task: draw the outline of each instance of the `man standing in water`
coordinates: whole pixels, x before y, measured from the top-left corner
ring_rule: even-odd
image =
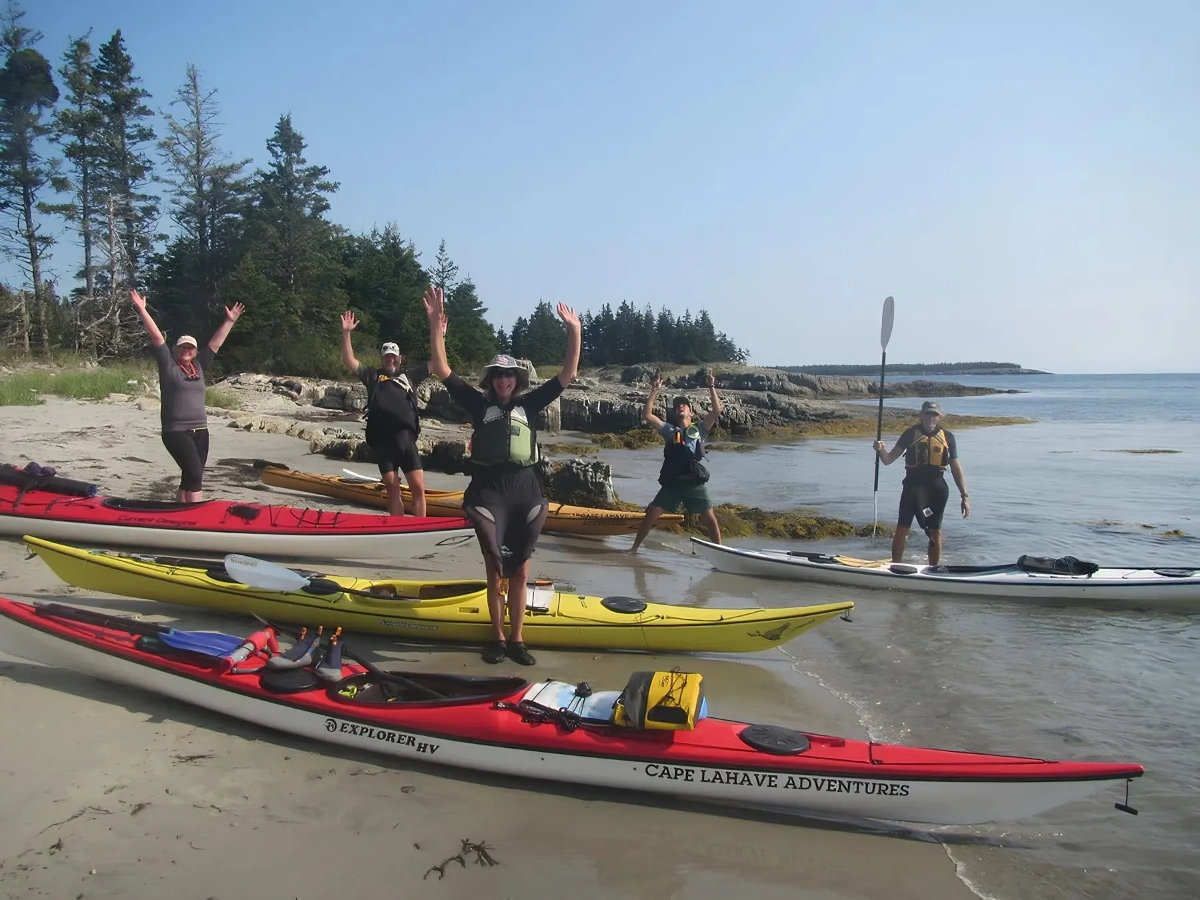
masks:
[[[369,368],[358,361],[352,348],[351,333],[359,323],[353,312],[348,311],[342,314],[342,358],[344,363],[364,384],[368,393],[366,439],[387,491],[389,515],[402,517],[405,513],[398,472],[403,472],[412,495],[411,515],[422,517],[427,514],[423,466],[416,442],[419,431],[419,416],[414,388],[430,375],[427,362],[402,370],[403,358],[396,343],[385,342],[381,349],[381,364],[379,368]]]
[[[942,410],[938,402],[926,401],[921,406],[919,423],[912,426],[903,433],[889,452],[882,441],[875,442],[875,452],[884,465],[889,465],[903,454],[905,458],[906,475],[903,482],[898,518],[892,544],[892,562],[900,562],[914,517],[928,536],[928,561],[930,566],[939,564],[942,550],[942,520],[948,497],[948,486],[944,479],[944,471],[949,468],[961,498],[961,513],[964,518],[969,517],[971,510],[963,471],[959,459],[954,435],[940,426]]]
[[[641,544],[664,512],[673,512],[682,504],[687,513],[699,514],[709,539],[716,544],[721,542],[720,528],[705,486],[709,475],[702,462],[704,443],[715,426],[723,408],[716,391],[714,374],[709,369],[705,376],[711,404],[710,412],[699,422],[694,422],[692,404],[686,396],[677,396],[673,402],[674,424],[668,423],[654,414],[653,409],[662,384],[662,377],[656,374],[643,413],[643,419],[665,439],[664,460],[659,477],[660,489],[647,508],[629,553],[636,554]]]

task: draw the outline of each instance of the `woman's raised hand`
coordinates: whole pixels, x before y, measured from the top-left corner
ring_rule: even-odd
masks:
[[[716,381],[712,368],[708,368],[706,371],[706,387],[711,389],[716,387]]]
[[[440,321],[442,334],[445,334],[448,324],[444,306],[444,290],[440,287],[431,285],[427,287],[423,295],[423,303],[428,318],[431,322]]]
[[[350,311],[346,311],[341,316],[342,331],[347,332],[353,331],[357,327],[359,323],[354,313]]]
[[[579,317],[571,307],[564,303],[557,303],[557,313],[569,330],[581,328]]]
[[[132,304],[140,311],[145,311],[146,307],[146,300],[137,290],[130,290],[130,296]]]
[[[231,323],[235,323],[245,311],[245,307],[241,302],[237,302],[229,307],[225,307],[225,312],[227,320]]]

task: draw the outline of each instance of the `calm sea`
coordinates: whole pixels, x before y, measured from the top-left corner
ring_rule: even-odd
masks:
[[[796,677],[813,677],[851,708],[874,739],[1049,757],[1134,760],[1145,764],[1148,776],[1134,783],[1130,802],[1142,815],[1131,817],[1112,808],[1124,794],[1107,788],[1090,799],[1022,823],[936,831],[966,884],[983,897],[1200,897],[1200,770],[1192,756],[1200,726],[1200,615],[1111,611],[1084,607],[1042,608],[1020,601],[949,599],[904,592],[865,592],[720,575],[687,553],[688,541],[670,535],[649,540],[642,566],[611,577],[644,594],[686,590],[690,602],[727,604],[731,595],[770,605],[847,598],[857,602],[852,623],[832,622],[786,647]],[[1026,417],[1033,424],[960,430],[957,438],[975,512],[971,520],[947,517],[944,563],[981,564],[1013,561],[1021,554],[1077,557],[1106,564],[1200,566],[1200,464],[1200,375],[1100,375],[954,378],[1022,393],[942,400],[952,430],[954,414]],[[874,520],[872,443],[869,439],[811,440],[711,456],[713,499],[777,509],[804,507],[859,523]],[[660,453],[606,454],[618,475],[616,486],[624,500],[648,501]],[[877,500],[880,521],[893,521],[903,469],[883,466]],[[876,558],[889,554],[886,538],[829,541],[807,547]],[[923,558],[919,533],[910,538],[909,557]],[[738,546],[768,546],[771,540],[731,539]],[[921,398],[890,404],[915,410]]]

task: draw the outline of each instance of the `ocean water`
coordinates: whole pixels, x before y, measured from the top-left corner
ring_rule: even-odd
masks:
[[[728,604],[730,596],[770,605],[853,598],[853,621],[827,624],[785,647],[797,677],[813,677],[851,709],[874,739],[1045,757],[1134,760],[1145,765],[1148,774],[1133,783],[1129,803],[1141,812],[1136,818],[1113,809],[1125,794],[1115,786],[1033,820],[1001,825],[934,830],[964,882],[983,898],[1200,897],[1200,771],[1191,755],[1200,731],[1200,615],[1061,606],[1043,607],[1018,600],[974,600],[768,581],[714,573],[687,552],[687,539],[655,535],[647,543],[642,570],[629,570],[629,588],[656,596],[668,583],[697,603]],[[1032,423],[956,431],[974,512],[970,520],[957,517],[953,490],[945,526],[944,563],[1009,563],[1022,554],[1075,557],[1114,565],[1200,566],[1200,459],[1200,375],[1102,375],[955,378],[1022,393],[941,400],[954,431],[953,414],[1020,416]],[[881,468],[879,493],[874,496],[871,439],[810,440],[710,456],[713,499],[779,509],[803,507],[856,522],[894,521],[903,471],[900,463]],[[622,499],[645,503],[652,492],[658,451],[608,454]],[[805,548],[879,558],[889,555],[888,538],[806,543]],[[907,558],[923,560],[923,535],[910,536]],[[781,543],[745,537],[728,543],[750,547]],[[919,398],[890,403],[915,410]],[[669,568],[674,582],[654,573]]]

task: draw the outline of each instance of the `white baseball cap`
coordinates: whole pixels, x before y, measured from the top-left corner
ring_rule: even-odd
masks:
[[[393,342],[387,342],[382,345],[381,356],[394,355],[398,357],[401,356],[399,348],[397,344]]]

